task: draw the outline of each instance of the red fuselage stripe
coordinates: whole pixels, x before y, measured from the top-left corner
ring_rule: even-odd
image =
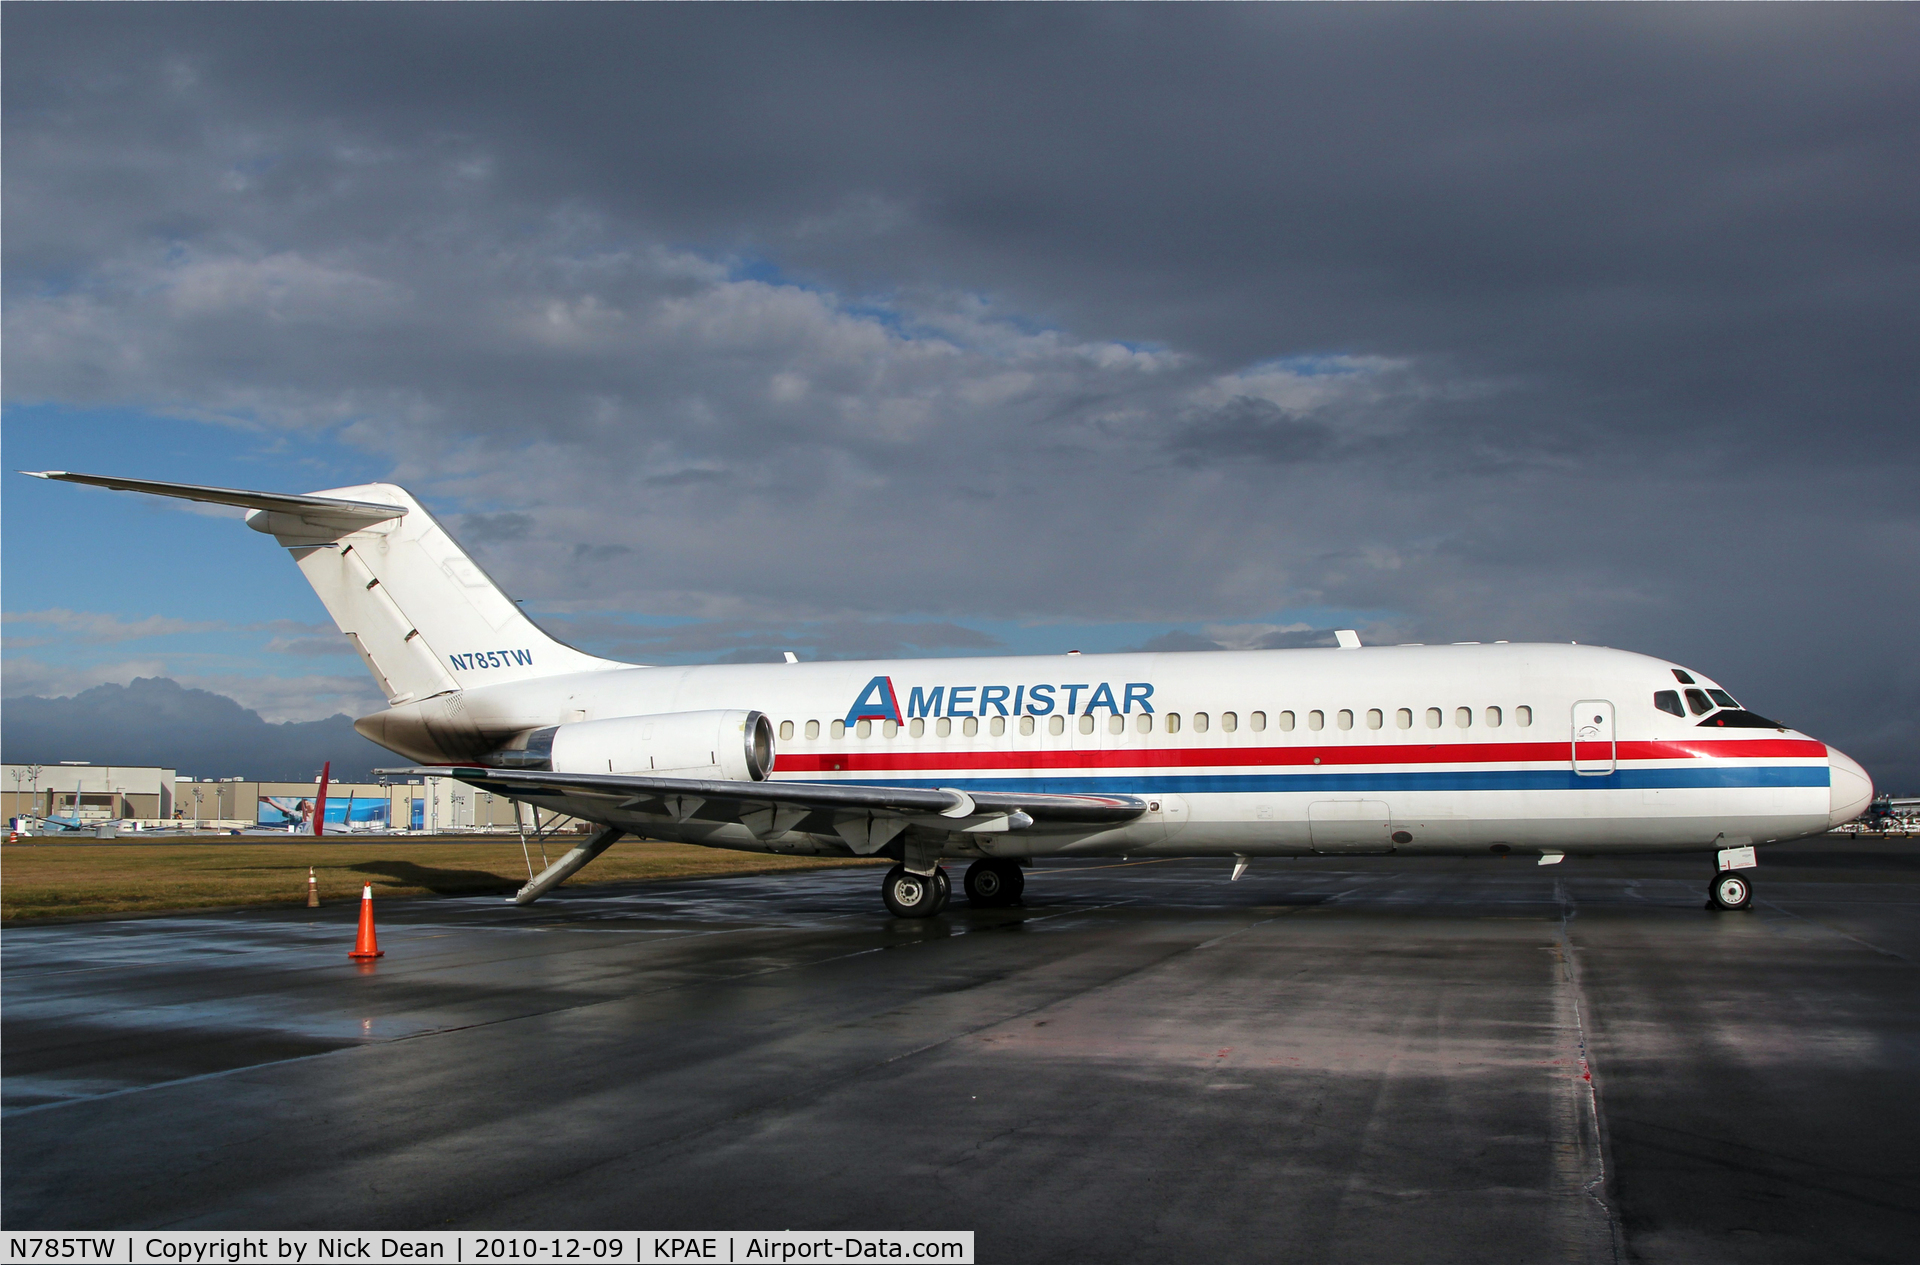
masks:
[[[776,763],[781,774],[835,771],[983,770],[1194,767],[1481,764],[1563,762],[1570,758],[1568,741],[1555,742],[1337,746],[1325,747],[1174,747],[1068,750],[1004,750],[970,751],[852,749],[823,753],[782,751]],[[1788,758],[1826,760],[1826,745],[1812,739],[1751,739],[1618,742],[1613,755],[1620,761]],[[1581,743],[1580,758],[1606,760],[1608,744]]]

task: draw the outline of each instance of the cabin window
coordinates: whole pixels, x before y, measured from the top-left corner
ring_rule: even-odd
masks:
[[[1521,705],[1515,708],[1515,719],[1517,724],[1522,727],[1530,727],[1532,720],[1532,710],[1530,706]]]
[[[909,723],[909,733],[911,737],[918,738],[923,736],[925,731],[925,720],[922,718],[913,718]]]
[[[1249,714],[1249,730],[1256,732],[1263,732],[1266,728],[1267,719],[1264,711],[1255,711]]]
[[[1091,734],[1094,730],[1094,718],[1089,712],[1079,717],[1078,729],[1081,734]]]
[[[1199,733],[1207,732],[1210,726],[1209,715],[1205,712],[1195,712],[1192,718],[1192,727],[1194,732]]]
[[[1050,718],[1049,725],[1049,733],[1056,736],[1061,735],[1065,732],[1065,718],[1057,714]]]
[[[1109,716],[1108,727],[1110,733],[1116,735],[1123,734],[1125,727],[1125,717],[1117,712]]]
[[[1367,728],[1374,730],[1378,730],[1384,727],[1384,713],[1378,708],[1367,710]]]
[[[1035,718],[1031,715],[1025,715],[1020,718],[1019,732],[1023,735],[1032,735],[1035,730]]]
[[[1340,730],[1351,730],[1354,723],[1354,715],[1351,709],[1340,709],[1336,716],[1336,724]]]
[[[840,739],[845,736],[846,726],[844,720],[836,720],[832,722],[830,731],[832,739]]]
[[[1006,730],[1006,721],[1004,717],[996,716],[991,719],[989,728],[992,736],[1003,736]]]
[[[1436,729],[1440,727],[1443,719],[1441,709],[1434,707],[1429,707],[1425,714],[1426,726],[1430,729]]]
[[[1455,723],[1458,728],[1465,729],[1470,727],[1472,723],[1472,709],[1468,707],[1457,707],[1455,713]]]
[[[810,740],[818,739],[820,732],[820,722],[817,720],[810,720],[806,722],[805,731],[805,736]]]
[[[1137,733],[1148,734],[1152,732],[1153,724],[1153,716],[1149,713],[1142,713],[1137,717],[1136,724]]]
[[[1283,710],[1278,717],[1278,728],[1284,732],[1290,732],[1295,729],[1296,719],[1294,712],[1290,710]]]
[[[795,729],[794,722],[790,720],[785,720],[781,722],[779,729],[779,736],[781,740],[790,740],[793,738]]]
[[[1172,734],[1180,732],[1181,728],[1181,718],[1179,713],[1168,713],[1165,718],[1165,732]]]
[[[1740,706],[1729,693],[1723,690],[1709,688],[1708,693],[1711,698],[1722,707],[1736,708]]]
[[[1223,732],[1236,732],[1238,727],[1238,718],[1235,712],[1226,712],[1221,715],[1221,728]]]
[[[899,729],[899,725],[897,721],[889,719],[883,723],[882,730],[883,736],[887,738],[892,738],[898,735]]]
[[[935,728],[936,736],[943,738],[950,736],[952,727],[951,718],[941,717],[936,720]]]
[[[962,728],[963,736],[971,737],[977,735],[978,731],[978,719],[975,717],[966,717],[962,723]]]
[[[1499,727],[1503,721],[1502,709],[1496,705],[1485,708],[1485,723],[1490,727]]]
[[[1316,708],[1308,713],[1307,723],[1310,731],[1321,731],[1324,727],[1324,713]]]
[[[1713,704],[1708,698],[1705,692],[1700,689],[1688,689],[1685,693],[1688,704],[1695,715],[1703,715],[1713,709]]]
[[[857,721],[856,728],[856,737],[863,739],[870,737],[872,732],[872,724],[871,720],[864,719]]]
[[[1663,690],[1654,692],[1653,698],[1654,706],[1661,711],[1683,718],[1686,714],[1678,692],[1674,690]]]
[[[1404,730],[1412,728],[1413,718],[1411,709],[1401,708],[1396,710],[1396,721],[1397,727]]]

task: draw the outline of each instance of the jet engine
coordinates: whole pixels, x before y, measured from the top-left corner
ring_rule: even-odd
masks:
[[[768,778],[774,763],[773,724],[758,710],[707,710],[582,721],[523,732],[481,760],[492,767],[576,774],[637,774],[754,782]]]

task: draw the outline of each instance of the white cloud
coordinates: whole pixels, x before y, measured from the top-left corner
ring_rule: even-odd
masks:
[[[385,703],[364,675],[311,675],[288,677],[182,673],[161,659],[142,659],[81,666],[51,664],[35,659],[15,656],[0,663],[0,688],[6,696],[68,697],[103,684],[127,685],[136,677],[168,677],[188,688],[202,689],[232,698],[270,722],[315,720],[341,713],[356,716],[384,709]]]
[[[386,705],[364,673],[353,675],[310,675],[292,678],[255,676],[178,674],[173,678],[185,687],[205,690],[232,698],[270,722],[318,720],[341,712],[354,717],[384,710]]]
[[[143,659],[77,667],[51,664],[35,659],[15,656],[0,662],[0,692],[7,696],[66,697],[103,684],[126,685],[137,677],[155,677],[167,675],[167,663],[158,659]]]
[[[113,614],[97,612],[79,612],[61,608],[51,608],[42,611],[6,612],[0,619],[4,624],[43,627],[57,634],[60,643],[107,644],[160,636],[209,632],[226,626],[218,621],[192,621],[160,616],[129,620]],[[48,645],[52,639],[43,637],[7,638],[8,646]]]

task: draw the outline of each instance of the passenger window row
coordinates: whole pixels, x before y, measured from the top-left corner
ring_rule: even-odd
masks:
[[[1115,713],[1103,718],[1088,713],[1072,718],[1079,734],[1092,735],[1103,723],[1107,734],[1121,735],[1131,730],[1143,735],[1159,730],[1165,734],[1222,732],[1231,734],[1243,728],[1240,714],[1228,710],[1215,717],[1205,711],[1183,715],[1177,712],[1128,716]],[[911,718],[905,726],[908,737],[949,737],[955,732],[954,718]],[[1069,717],[1057,714],[1049,717],[1021,716],[1013,720],[1021,736],[1033,735],[1042,720],[1050,736],[1064,735]],[[895,738],[903,727],[895,720],[859,720],[852,726],[855,738],[871,738],[877,726],[882,737]],[[1490,728],[1500,727],[1508,718],[1500,706],[1479,708],[1478,723]],[[1476,725],[1476,709],[1466,706],[1452,708],[1452,724],[1460,730]],[[1293,732],[1301,722],[1293,710],[1281,710],[1271,720],[1279,732]],[[1366,709],[1360,722],[1369,730],[1385,729],[1387,712],[1379,708]],[[1422,714],[1425,729],[1441,729],[1446,722],[1446,711],[1439,707],[1427,707]],[[1246,714],[1244,728],[1250,732],[1265,732],[1269,726],[1269,716],[1262,710]],[[1327,712],[1315,709],[1305,712],[1305,730],[1317,732],[1327,728]],[[1356,727],[1356,711],[1341,708],[1333,714],[1333,725],[1342,732]],[[1415,727],[1415,710],[1401,707],[1393,712],[1394,727],[1408,731]],[[1512,708],[1512,724],[1529,728],[1533,719],[1531,707],[1523,705]],[[959,718],[958,732],[972,738],[980,733],[981,717]],[[1010,718],[997,716],[987,719],[987,733],[996,737],[1006,734]],[[847,736],[848,726],[844,720],[829,721],[828,735],[835,740]],[[806,739],[817,740],[822,732],[821,720],[803,722]],[[792,740],[797,723],[786,719],[779,724],[779,739]]]

